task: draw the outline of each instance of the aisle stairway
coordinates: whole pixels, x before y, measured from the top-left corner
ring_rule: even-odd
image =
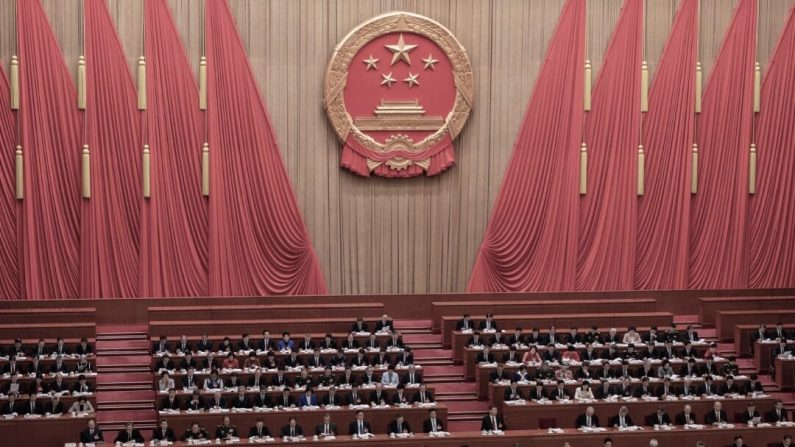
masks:
[[[475,383],[465,381],[463,366],[453,364],[451,350],[442,348],[441,335],[431,333],[431,320],[395,320],[395,327],[401,332],[404,342],[411,347],[415,362],[423,366],[423,380],[435,389],[436,400],[448,406],[449,431],[462,431],[479,430],[481,416],[487,411],[487,403],[483,401],[477,401]]]
[[[148,326],[115,326],[101,325],[97,327],[96,346],[97,390],[97,422],[106,433],[113,433],[122,428],[125,422],[130,421],[134,422],[136,427],[143,429],[150,429],[155,427],[157,416],[155,409],[156,395],[153,386],[147,332]]]

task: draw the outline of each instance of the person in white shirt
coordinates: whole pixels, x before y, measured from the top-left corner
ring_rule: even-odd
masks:
[[[386,373],[383,374],[381,378],[381,383],[386,386],[397,386],[399,383],[399,377],[395,372],[392,366],[389,366]]]
[[[575,399],[594,399],[593,391],[591,390],[589,381],[586,380],[582,382],[581,386],[576,389],[575,394]]]
[[[167,391],[170,389],[175,387],[174,380],[170,378],[170,374],[166,371],[161,372],[161,378],[158,383],[160,391]]]
[[[85,396],[80,396],[77,401],[72,404],[68,410],[68,413],[93,413],[94,411],[92,404],[87,400]]]
[[[629,327],[627,333],[623,337],[623,343],[626,344],[632,343],[635,344],[642,344],[642,339],[639,333],[637,332],[635,327]]]

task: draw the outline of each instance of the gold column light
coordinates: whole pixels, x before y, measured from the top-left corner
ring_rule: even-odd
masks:
[[[151,198],[151,188],[150,153],[150,148],[148,144],[143,146],[142,163],[142,192],[144,198]]]
[[[24,197],[24,160],[23,158],[22,145],[16,146],[15,159],[15,177],[16,182],[15,187],[15,198],[18,200],[22,200]]]
[[[19,91],[20,86],[19,71],[19,61],[17,56],[13,55],[11,59],[10,66],[10,90],[11,96],[10,101],[11,109],[15,110],[19,110],[19,102],[20,98]]]
[[[200,61],[199,70],[199,106],[200,110],[207,110],[207,61],[205,56],[202,56]]]
[[[753,195],[756,191],[757,157],[757,147],[753,142],[750,146],[749,163],[749,194]]]
[[[759,113],[761,109],[761,83],[762,75],[761,64],[756,61],[754,71],[754,86],[753,109],[754,113]]]
[[[579,194],[584,196],[587,192],[587,175],[588,159],[587,146],[585,142],[581,143],[580,156],[580,164],[579,187]]]
[[[138,110],[146,110],[147,106],[146,78],[146,67],[145,56],[140,56],[138,62],[137,78],[138,100]]]
[[[693,143],[692,147],[691,160],[691,194],[696,194],[698,189],[698,147],[696,143]]]
[[[701,63],[697,62],[696,66],[695,83],[695,113],[701,113],[702,97],[702,70]]]
[[[592,83],[592,79],[591,75],[592,71],[590,60],[585,60],[584,86],[584,111],[591,111],[591,97]]]
[[[86,62],[85,57],[81,55],[78,60],[77,83],[77,95],[78,109],[83,110],[86,108],[86,104],[87,100],[86,91]]]
[[[209,144],[205,142],[202,150],[201,163],[201,187],[203,196],[209,196],[210,184],[210,175],[209,171],[210,165],[210,159]]]
[[[89,150],[89,146],[87,144],[83,146],[81,161],[82,171],[82,197],[85,199],[89,199],[91,195],[90,154]]]
[[[637,157],[637,196],[643,196],[645,191],[645,154],[643,145],[642,144],[638,146]]]
[[[643,61],[641,69],[641,112],[648,112],[648,105],[649,83],[649,73],[647,61]]]

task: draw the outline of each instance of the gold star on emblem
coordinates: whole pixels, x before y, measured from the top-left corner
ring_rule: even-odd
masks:
[[[382,86],[385,85],[389,88],[391,88],[392,83],[396,82],[396,80],[392,77],[392,73],[387,74],[381,74],[381,75],[383,79],[381,83]]]
[[[409,88],[410,88],[414,85],[419,85],[418,76],[420,75],[416,74],[411,74],[409,71],[407,79],[402,80],[407,83]]]
[[[410,58],[408,53],[413,50],[418,46],[416,45],[406,45],[403,35],[401,33],[397,44],[385,45],[386,48],[393,52],[393,56],[390,65],[394,65],[397,62],[401,60],[405,61],[408,65],[412,65],[411,64]]]
[[[430,53],[429,55],[426,59],[422,59],[422,62],[426,63],[425,64],[424,69],[426,70],[430,68],[430,69],[435,71],[435,64],[440,61],[435,59],[434,59]]]
[[[371,69],[377,69],[377,64],[379,61],[379,59],[374,58],[371,53],[368,59],[361,60],[365,65],[366,63],[366,70],[368,71]]]

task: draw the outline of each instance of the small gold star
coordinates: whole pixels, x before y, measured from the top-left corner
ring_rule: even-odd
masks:
[[[426,63],[425,64],[424,69],[426,70],[430,68],[430,69],[435,71],[435,64],[440,61],[435,59],[434,59],[430,53],[429,55],[426,59],[422,59],[422,62]]]
[[[416,74],[411,74],[409,71],[407,79],[402,80],[407,83],[409,88],[410,88],[414,85],[419,85],[418,76],[420,75]]]
[[[416,45],[406,45],[403,35],[401,33],[397,44],[385,45],[386,48],[393,52],[393,56],[390,65],[394,65],[397,61],[404,60],[410,67],[411,63],[410,58],[408,53],[413,50],[418,46]]]
[[[396,81],[392,76],[392,72],[388,73],[390,74],[381,74],[381,75],[383,79],[381,83],[381,85],[385,85],[389,88],[391,88],[392,83],[396,82]]]
[[[379,61],[379,59],[374,58],[371,53],[368,59],[361,60],[365,65],[366,63],[366,70],[368,71],[371,69],[377,69],[377,64]]]

